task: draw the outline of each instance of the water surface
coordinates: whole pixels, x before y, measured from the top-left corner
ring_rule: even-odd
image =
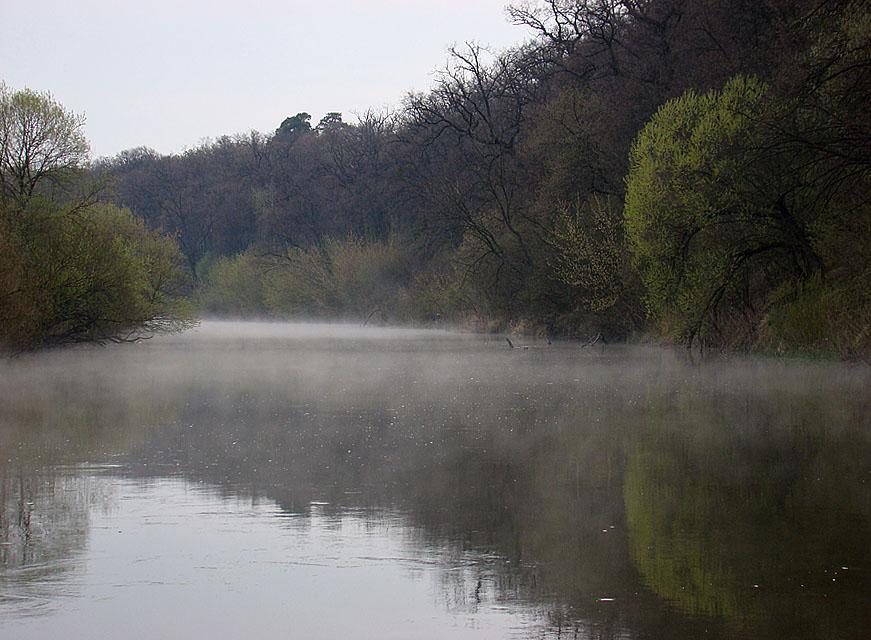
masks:
[[[657,348],[598,347],[530,342],[512,351],[502,339],[442,332],[315,325],[209,322],[192,332],[133,345],[60,351],[0,363],[0,638],[208,637],[394,638],[865,638],[871,625],[871,433],[868,368],[863,366],[740,358],[695,364],[679,353]]]

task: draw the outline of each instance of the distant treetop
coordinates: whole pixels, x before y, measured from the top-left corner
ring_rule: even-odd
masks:
[[[310,132],[312,128],[310,123],[311,115],[305,112],[300,112],[293,116],[288,117],[284,119],[279,127],[276,131],[276,136],[287,136]]]

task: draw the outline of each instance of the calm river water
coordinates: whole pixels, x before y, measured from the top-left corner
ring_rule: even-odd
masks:
[[[206,322],[196,330],[135,345],[72,349],[0,362],[0,638],[291,638],[310,639],[501,638],[792,638],[868,638],[871,631],[871,378],[868,366],[736,358],[694,365],[677,352],[654,348],[596,347],[532,342],[512,351],[502,339],[441,332],[317,325]]]

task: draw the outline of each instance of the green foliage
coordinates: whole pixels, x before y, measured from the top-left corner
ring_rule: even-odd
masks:
[[[342,114],[339,112],[328,112],[322,117],[315,129],[320,133],[331,131],[339,130],[348,125],[343,122]]]
[[[0,199],[22,202],[33,195],[40,184],[58,183],[69,173],[81,167],[88,157],[89,145],[81,130],[84,124],[84,117],[67,110],[48,93],[25,89],[13,92],[4,83],[0,82],[0,176]]]
[[[692,91],[665,104],[642,130],[631,150],[624,219],[633,259],[646,286],[646,298],[650,315],[683,341],[750,346],[782,341],[804,347],[840,344],[839,352],[853,353],[867,345],[867,326],[849,319],[866,310],[869,263],[868,233],[871,212],[865,195],[870,183],[866,164],[838,150],[839,121],[850,114],[812,107],[820,96],[766,96],[766,87],[755,79],[738,76],[720,90],[700,95]],[[812,142],[804,132],[830,131],[828,140]],[[825,313],[813,310],[814,303],[827,304]],[[828,335],[827,331],[848,332]]]
[[[336,297],[342,313],[357,317],[377,312],[385,316],[392,310],[398,310],[409,278],[409,256],[395,241],[379,242],[367,242],[357,237],[350,237],[343,241],[329,240],[326,244],[326,262],[335,284]]]
[[[233,256],[225,256],[203,265],[203,272],[200,278],[202,285],[199,291],[199,303],[205,311],[235,317],[254,316],[265,312],[262,266],[251,253],[244,253]]]
[[[22,350],[67,343],[135,340],[159,332],[180,330],[190,324],[194,312],[181,294],[186,283],[181,254],[173,240],[147,228],[128,211],[109,205],[95,205],[71,215],[46,201],[32,199],[25,210],[3,216],[2,224],[9,257],[0,263],[3,305],[0,315],[0,342],[6,349]]]
[[[192,308],[180,295],[185,284],[181,254],[174,240],[149,229],[128,210],[96,203],[94,190],[81,191],[83,167],[89,148],[81,129],[85,119],[64,109],[48,94],[27,90],[12,92],[0,84],[0,180],[2,187],[0,198],[0,348],[15,351],[73,342],[137,340],[157,332],[180,330],[191,323]]]
[[[323,247],[314,247],[309,249],[290,249],[284,254],[270,261],[268,270],[264,275],[266,281],[264,296],[266,307],[270,312],[277,315],[300,316],[338,315],[339,308],[337,283],[332,274],[329,256]]]
[[[480,319],[480,309],[476,309],[473,301],[463,287],[463,279],[447,257],[443,256],[438,260],[430,264],[426,270],[415,273],[409,289],[409,317],[422,321],[441,321],[456,322],[464,325]]]
[[[561,209],[557,217],[553,231],[551,264],[556,278],[574,288],[575,294],[583,305],[593,311],[600,312],[614,307],[628,296],[632,296],[633,275],[630,271],[628,254],[624,245],[620,205],[613,200],[594,196],[586,203],[576,201],[572,206]]]
[[[871,293],[866,278],[858,278],[828,282],[819,277],[799,285],[785,285],[783,290],[777,292],[772,310],[768,317],[763,335],[763,344],[775,352],[787,352],[811,355],[833,355],[845,357],[855,357],[871,353]]]
[[[744,156],[739,150],[747,146],[752,135],[751,120],[757,112],[765,91],[764,85],[751,78],[737,77],[721,90],[700,94],[691,91],[663,106],[640,133],[631,151],[625,209],[625,226],[633,257],[646,287],[649,312],[656,318],[672,315],[678,316],[683,337],[690,341],[711,317],[729,287],[748,272],[754,248],[735,246],[736,237],[756,233],[752,227],[755,208],[766,204],[749,201],[741,191],[741,180],[746,170]]]
[[[407,295],[405,289],[410,279],[410,264],[408,254],[394,241],[366,241],[354,235],[343,240],[328,239],[320,246],[307,249],[293,248],[280,255],[258,256],[253,250],[233,257],[222,258],[213,264],[207,274],[202,300],[205,309],[212,312],[245,315],[260,313],[272,316],[337,317],[362,320],[375,316],[382,320],[404,318],[407,313]]]
[[[312,131],[312,128],[310,123],[311,115],[305,112],[300,112],[293,116],[290,116],[284,119],[279,127],[276,131],[276,135],[283,136],[293,136]]]

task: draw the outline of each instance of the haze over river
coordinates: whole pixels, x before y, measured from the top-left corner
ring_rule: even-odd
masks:
[[[504,339],[447,332],[326,325],[205,322],[197,329],[132,345],[67,349],[0,362],[0,638],[355,638],[754,638],[868,638],[871,628],[871,378],[867,365],[733,358],[699,364],[667,349],[526,341],[527,348],[509,349]]]

